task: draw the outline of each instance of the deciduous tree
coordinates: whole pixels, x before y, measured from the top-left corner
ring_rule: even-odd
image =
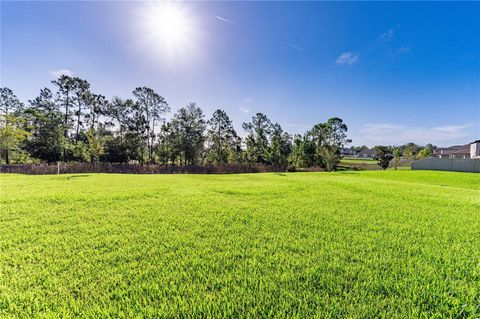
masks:
[[[376,154],[375,153],[375,158],[378,162],[376,163],[384,170],[388,168],[389,164],[393,157],[388,146],[375,146],[375,150]]]

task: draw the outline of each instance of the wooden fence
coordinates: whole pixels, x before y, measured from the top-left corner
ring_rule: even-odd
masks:
[[[96,164],[84,163],[59,163],[57,164],[26,164],[0,165],[0,173],[10,173],[38,175],[47,174],[63,174],[86,173],[104,173],[127,174],[227,174],[250,173],[279,172],[286,172],[287,166],[277,166],[258,164],[243,164],[227,165],[189,166],[167,165],[142,165],[120,164],[100,163]]]

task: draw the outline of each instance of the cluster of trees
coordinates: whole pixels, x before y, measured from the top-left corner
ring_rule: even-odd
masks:
[[[166,117],[170,109],[166,99],[150,88],[140,87],[133,91],[133,100],[116,97],[108,101],[104,96],[92,92],[88,82],[77,77],[63,75],[53,82],[54,89],[43,88],[37,97],[25,104],[20,101],[9,88],[0,88],[1,119],[0,124],[0,154],[5,163],[52,162],[59,161],[129,163],[156,163],[178,165],[199,165],[210,164],[217,165],[237,163],[260,163],[272,165],[291,165],[295,167],[321,166],[330,171],[336,168],[341,159],[340,150],[351,141],[346,137],[347,127],[340,118],[331,118],[327,122],[317,124],[303,135],[292,135],[284,131],[278,123],[274,123],[264,114],[256,113],[250,121],[241,125],[247,134],[244,139],[238,135],[228,115],[222,110],[216,110],[210,119],[206,120],[202,109],[193,103],[181,108],[167,122]]]
[[[388,168],[392,159],[396,171],[399,163],[402,158],[409,161],[412,161],[416,159],[421,159],[432,156],[434,151],[437,147],[431,144],[428,144],[423,147],[418,145],[414,143],[409,143],[399,146],[375,146],[375,158],[378,162],[376,163],[384,169]]]

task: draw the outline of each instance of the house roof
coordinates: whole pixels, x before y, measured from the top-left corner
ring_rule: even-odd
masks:
[[[457,145],[445,148],[439,148],[434,151],[434,155],[470,155],[470,144],[467,144],[463,145]]]
[[[375,150],[373,149],[365,149],[367,150],[363,150],[358,153],[360,155],[362,154],[373,155],[375,154]]]

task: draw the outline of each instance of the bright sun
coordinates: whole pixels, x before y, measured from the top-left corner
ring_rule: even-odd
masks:
[[[179,58],[185,55],[191,54],[195,48],[198,32],[195,24],[195,20],[186,7],[180,2],[163,2],[159,3],[149,3],[142,7],[139,13],[138,22],[138,26],[141,33],[141,37],[146,50],[154,50],[154,54],[160,54],[170,60]]]

